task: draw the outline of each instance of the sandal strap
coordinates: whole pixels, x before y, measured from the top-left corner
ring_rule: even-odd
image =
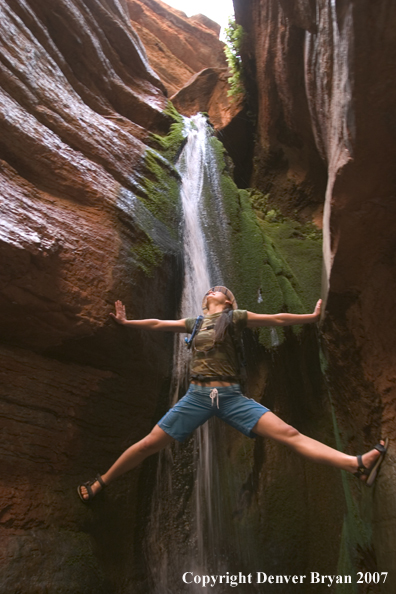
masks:
[[[363,463],[362,459],[362,455],[357,455],[356,458],[357,458],[358,466],[357,470],[354,474],[358,479],[362,476],[368,476],[369,472],[369,470]]]
[[[93,483],[92,481],[88,481],[82,484],[86,489],[88,494],[88,498],[83,498],[87,500],[88,500],[93,498],[94,496],[91,486]]]
[[[359,470],[364,474],[364,471],[368,471],[367,467],[364,464],[362,459],[362,455],[357,455],[358,469]]]
[[[375,445],[374,448],[382,454],[386,453],[387,448],[382,444],[379,443]]]
[[[95,494],[92,489],[92,485],[96,482],[98,482],[103,490],[106,486],[101,476],[101,475],[98,474],[95,478],[95,479],[82,483],[78,488],[78,493],[81,499],[84,503],[86,503],[95,497]],[[82,486],[86,489],[88,497],[83,497],[81,490]]]
[[[103,490],[106,486],[106,484],[103,480],[101,476],[101,475],[98,474],[95,478],[95,481],[92,481],[92,485],[96,480],[101,486]]]

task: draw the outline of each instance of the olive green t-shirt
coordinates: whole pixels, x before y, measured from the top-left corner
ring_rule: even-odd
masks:
[[[220,376],[224,376],[237,379],[239,372],[238,358],[230,332],[227,331],[223,340],[219,344],[215,344],[214,339],[215,332],[214,327],[218,319],[222,312],[205,315],[200,330],[195,336],[192,351],[192,358],[190,366],[190,374],[193,379],[197,375],[207,378],[211,378],[215,379]],[[247,310],[234,310],[233,315],[234,331],[237,337],[247,325]],[[187,333],[192,333],[196,318],[187,318],[185,321]]]

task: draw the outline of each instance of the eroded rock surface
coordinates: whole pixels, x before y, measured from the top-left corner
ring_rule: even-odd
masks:
[[[327,300],[327,317],[324,329],[323,344],[328,362],[329,385],[341,435],[340,444],[352,452],[367,449],[381,435],[392,435],[395,430],[395,341],[392,297],[395,291],[394,259],[395,185],[393,159],[396,141],[393,107],[396,93],[394,66],[396,47],[394,33],[396,10],[394,3],[301,1],[252,0],[248,6],[241,0],[234,0],[237,21],[245,27],[244,64],[252,105],[258,114],[256,160],[252,183],[268,194],[273,205],[286,214],[317,219],[324,200],[324,239],[325,273],[324,296]],[[356,565],[368,569],[370,557],[380,570],[393,571],[392,557],[396,553],[395,530],[385,530],[394,524],[394,477],[391,470],[395,452],[392,447],[373,498],[374,512],[372,519],[375,534],[371,541],[355,526],[356,540],[351,544]],[[382,591],[391,592],[396,578],[394,573]],[[363,497],[355,495],[355,506],[362,505]],[[347,521],[354,525],[352,510]]]
[[[141,541],[153,473],[146,467],[110,488],[87,509],[76,497],[75,484],[107,468],[124,447],[146,434],[167,406],[172,342],[166,335],[153,337],[113,326],[108,316],[115,298],[124,299],[130,316],[172,318],[179,296],[175,260],[178,256],[176,217],[148,199],[147,180],[155,187],[156,175],[145,168],[149,132],[166,132],[172,120],[163,112],[167,104],[161,73],[173,59],[180,13],[175,12],[166,59],[151,68],[122,3],[115,0],[59,0],[55,8],[43,0],[1,0],[0,5],[0,167],[1,209],[0,232],[1,276],[0,283],[2,480],[0,490],[0,591],[8,592],[107,592],[147,590]],[[320,393],[319,361],[312,336],[304,344],[300,356],[293,336],[274,356],[265,354],[255,366],[255,394],[266,393],[267,405],[306,433],[352,452],[363,451],[382,434],[393,434],[395,426],[393,298],[394,290],[394,80],[396,7],[392,3],[252,0],[235,0],[237,19],[246,29],[244,59],[251,112],[259,114],[253,175],[241,182],[268,193],[275,207],[304,221],[319,216],[324,202],[326,317],[322,333],[329,398]],[[286,455],[280,446],[258,443],[247,456],[244,443],[231,437],[234,459],[246,469],[238,486],[242,500],[235,514],[260,527],[276,573],[284,570],[285,541],[291,567],[312,569],[315,558],[326,573],[355,569],[392,571],[395,551],[394,449],[393,444],[374,493],[361,493],[355,478],[344,482],[345,499],[332,469],[317,469]],[[202,90],[221,126],[225,124],[216,89],[222,82],[224,64],[202,63],[180,63],[170,78],[195,77],[182,93],[190,110],[200,103],[194,96],[194,88]],[[214,38],[214,25],[199,17],[187,20],[208,39]],[[146,27],[146,12],[159,2],[127,3]],[[236,117],[221,130],[235,139]],[[171,179],[178,179],[170,163],[157,158]],[[335,435],[330,435],[329,413],[336,411]],[[382,590],[391,593],[396,578],[392,574]],[[247,156],[246,143],[239,142],[240,159]],[[155,16],[157,32],[165,24]],[[341,533],[354,537],[337,541]]]
[[[173,8],[159,0],[126,0],[132,24],[138,33],[145,47],[151,65],[160,77],[167,89],[169,96],[173,95],[178,91],[197,73],[206,68],[226,68],[226,61],[223,49],[225,45],[219,40],[220,26],[203,15],[188,17],[182,12]]]
[[[133,526],[139,489],[145,489],[139,472],[116,496],[109,492],[105,512],[100,502],[89,511],[77,498],[76,485],[108,467],[124,447],[146,434],[161,413],[161,394],[167,394],[172,344],[166,335],[155,341],[117,326],[108,318],[115,299],[125,300],[130,316],[172,317],[178,298],[175,277],[177,222],[160,221],[147,206],[145,157],[149,132],[165,133],[173,120],[163,112],[167,105],[162,82],[150,67],[143,47],[120,2],[103,0],[61,0],[57,2],[4,0],[0,4],[0,216],[1,447],[0,528],[0,591],[5,592],[102,592],[105,587],[115,592],[119,580],[128,580],[139,565],[120,564],[115,560],[135,547],[130,534],[138,534],[139,526]],[[142,273],[142,268],[155,264],[155,257],[162,268],[154,278]],[[171,164],[160,158],[158,163],[177,184]],[[146,380],[139,379],[137,371],[145,369]]]
[[[236,166],[235,179],[239,186],[246,187],[249,178],[252,147],[251,138],[251,126],[247,117],[243,97],[236,98],[229,96],[228,71],[223,42],[219,40],[220,26],[203,15],[188,17],[182,12],[174,9],[159,0],[128,0],[127,4],[131,21],[145,46],[150,63],[163,82],[172,101],[179,112],[186,116],[191,116],[199,112],[208,113],[211,123],[218,132]]]

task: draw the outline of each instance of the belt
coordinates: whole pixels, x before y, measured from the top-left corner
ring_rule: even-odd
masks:
[[[201,374],[192,374],[190,377],[191,380],[195,380],[203,382],[208,381],[206,382],[213,381],[227,381],[237,383],[239,382],[239,378],[235,376],[220,375],[208,377]]]

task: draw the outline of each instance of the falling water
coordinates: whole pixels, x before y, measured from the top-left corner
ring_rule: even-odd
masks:
[[[182,574],[187,570],[201,574],[211,572],[219,573],[227,569],[221,559],[220,531],[222,527],[219,515],[222,508],[221,491],[218,481],[218,447],[216,441],[216,430],[210,425],[215,422],[211,420],[197,430],[186,446],[177,444],[161,453],[157,474],[157,486],[153,502],[146,551],[156,594],[183,592]],[[186,121],[187,142],[177,165],[182,178],[181,198],[183,209],[184,268],[185,272],[180,314],[180,318],[198,316],[201,312],[202,297],[212,284],[222,284],[223,280],[213,250],[209,250],[203,227],[208,225],[203,198],[204,185],[209,183],[211,194],[214,198],[219,195],[218,175],[213,173],[215,160],[209,143],[210,129],[204,116],[198,115]],[[183,335],[175,335],[174,379],[171,400],[172,406],[185,391],[188,368],[188,358]],[[217,223],[215,231],[216,241],[222,243],[227,241],[221,202],[214,204]],[[190,592],[194,585],[189,585]]]
[[[211,282],[209,275],[208,251],[201,223],[201,201],[204,182],[205,163],[207,144],[207,124],[204,116],[196,116],[187,121],[188,139],[185,147],[178,162],[178,169],[182,177],[181,198],[184,226],[183,232],[184,254],[184,280],[180,314],[181,318],[196,316],[201,313],[201,307],[202,297],[210,286]],[[186,355],[186,349],[180,337],[176,337],[176,351],[174,369],[174,376],[176,383],[172,405],[177,400],[180,382],[184,383],[187,372],[188,361]]]

